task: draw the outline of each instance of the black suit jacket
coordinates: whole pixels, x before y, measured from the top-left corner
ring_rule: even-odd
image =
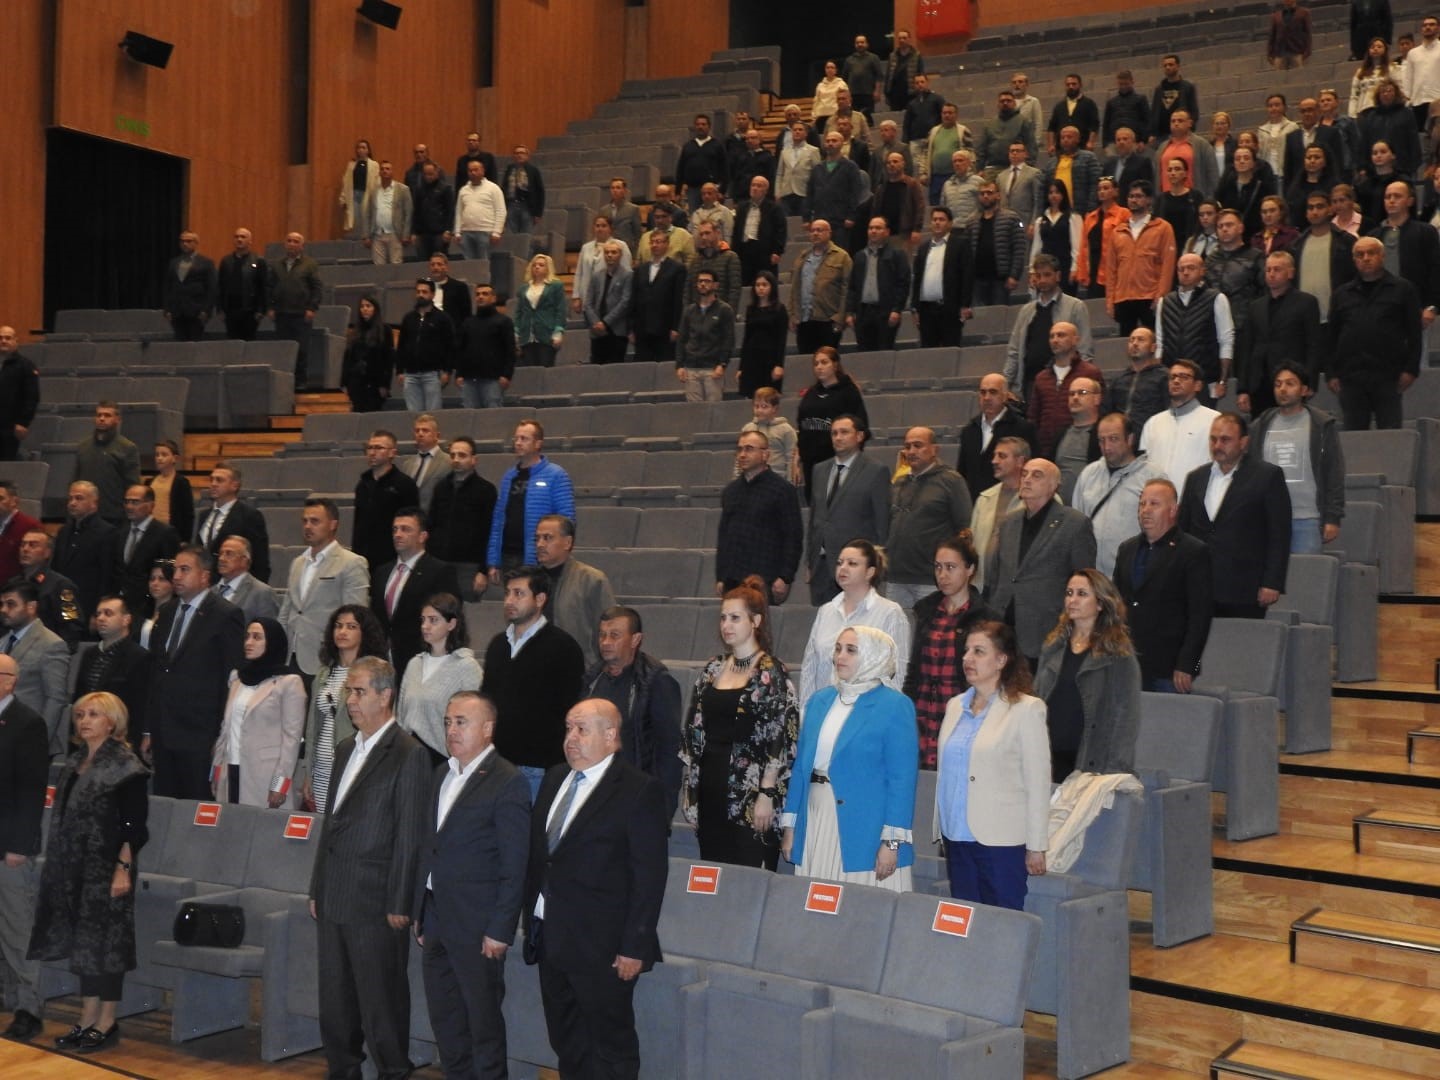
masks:
[[[1399,246],[1400,277],[1409,282],[1418,293],[1422,310],[1430,306],[1440,307],[1440,236],[1433,226],[1411,216],[1400,229]],[[1384,221],[1365,235],[1383,240],[1385,225]]]
[[[973,294],[973,280],[970,270],[972,264],[968,243],[961,232],[953,231],[946,242],[942,279],[942,311],[946,317],[959,320],[961,309],[970,306]],[[932,245],[930,239],[921,240],[915,256],[912,277],[912,305],[918,305],[926,267]]]
[[[74,699],[93,691],[110,692],[119,697],[129,712],[129,736],[132,743],[138,744],[142,733],[149,729],[146,723],[146,712],[150,691],[154,655],[132,638],[122,638],[112,648],[113,656],[100,681],[92,686],[92,672],[100,656],[99,646],[87,647],[77,656],[78,670],[75,681]]]
[[[180,536],[172,526],[153,518],[141,535],[128,561],[125,557],[125,549],[129,539],[132,526],[128,521],[114,531],[111,546],[111,584],[121,593],[131,614],[138,616],[148,595],[148,578],[151,567],[156,560],[171,558],[177,552],[181,542]]]
[[[768,197],[758,205],[746,199],[737,204],[730,245],[739,255],[742,265],[742,278],[745,284],[752,284],[754,275],[760,269],[778,270],[778,265],[771,262],[771,256],[782,256],[788,241],[788,225],[784,209],[774,200]],[[760,215],[755,241],[748,242],[744,240],[747,223],[752,212]],[[642,253],[648,263],[649,253]]]
[[[444,592],[459,597],[460,589],[455,566],[427,554],[422,554],[407,576],[397,599],[393,619],[386,611],[385,588],[398,560],[393,559],[377,570],[372,570],[370,595],[372,608],[390,640],[392,662],[397,672],[403,672],[408,661],[425,648],[420,632],[420,616],[422,607],[431,596]]]
[[[1325,150],[1327,163],[1331,174],[1339,176],[1345,156],[1345,150],[1343,136],[1337,127],[1318,124],[1314,131],[1314,144]],[[1303,160],[1305,151],[1303,129],[1288,133],[1286,138],[1282,172],[1287,186],[1304,174]],[[1303,222],[1291,222],[1298,227],[1303,227]]]
[[[472,294],[474,290],[469,283],[453,278],[448,278],[440,288],[443,295],[443,311],[450,319],[454,327],[459,327],[473,312]]]
[[[181,605],[176,603],[160,615],[150,637],[153,665],[145,728],[159,744],[173,749],[208,750],[218,736],[228,695],[228,677],[243,661],[244,618],[240,608],[208,591],[196,600],[200,608],[191,611],[183,639],[173,656],[167,654],[166,646]]]
[[[99,597],[111,591],[113,562],[111,552],[115,528],[96,513],[79,522],[72,518],[68,519],[55,539],[52,566],[74,583],[85,611],[92,613]]]
[[[182,282],[178,276],[179,256],[171,259],[167,267],[162,300],[164,311],[174,317],[189,318],[207,316],[215,310],[217,295],[217,270],[212,260],[196,252],[191,258],[191,268]]]
[[[1199,466],[1187,476],[1180,504],[1179,527],[1209,545],[1213,565],[1224,567],[1226,571],[1215,580],[1213,594],[1216,603],[1254,605],[1261,587],[1285,591],[1291,532],[1291,503],[1282,470],[1267,462],[1244,458],[1236,467],[1237,472],[1213,522],[1204,506],[1211,465]]]
[[[428,750],[395,722],[377,740],[338,808],[332,802],[327,808],[313,867],[309,894],[319,919],[338,924],[377,923],[389,914],[414,915],[415,883],[432,760]],[[356,743],[353,734],[336,747],[331,795],[333,801]]]
[[[632,328],[637,336],[657,336],[678,330],[685,303],[686,270],[675,260],[668,257],[662,261],[660,270],[652,283],[650,279],[650,260],[646,257],[634,266],[632,284]]]
[[[887,245],[880,250],[877,272],[877,286],[878,306],[881,310],[898,313],[907,309],[911,285],[910,266],[903,251]],[[871,254],[867,246],[861,248],[855,256],[853,262],[848,304],[852,312],[859,309],[869,262]]]
[[[1155,678],[1170,679],[1176,670],[1199,676],[1212,616],[1212,563],[1210,549],[1201,541],[1177,529],[1172,530],[1152,549],[1143,584],[1136,586],[1134,575],[1135,557],[1145,537],[1139,533],[1123,542],[1118,549],[1113,581],[1126,603],[1131,637],[1146,685]]]
[[[250,542],[252,553],[252,565],[250,573],[262,582],[269,583],[270,571],[270,559],[268,529],[263,513],[241,498],[237,498],[218,533],[206,546],[212,557],[218,555],[220,545],[224,538],[231,535],[240,535]],[[213,506],[198,519],[195,534],[195,541],[201,544],[210,516],[215,512]]]
[[[1240,328],[1235,352],[1238,392],[1253,395],[1269,387],[1273,381],[1274,367],[1283,361],[1303,365],[1309,376],[1309,385],[1316,386],[1323,359],[1323,339],[1318,302],[1315,297],[1292,287],[1277,303],[1267,293],[1250,302],[1248,317]]]
[[[48,727],[41,715],[12,695],[10,703],[0,715],[0,854],[9,853],[31,856],[39,854],[41,849],[41,828],[50,760]]]
[[[992,460],[995,442],[1004,437],[1017,437],[1025,439],[1030,446],[1032,454],[1037,453],[1037,436],[1035,426],[1012,409],[1008,407],[995,423],[990,446],[982,451],[982,435],[979,416],[972,418],[962,430],[957,465],[957,469],[965,479],[973,499],[997,482],[994,476]]]
[[[513,765],[493,750],[464,785],[441,825],[437,828],[440,790],[451,769],[448,763],[435,768],[425,815],[414,901],[418,933],[424,934],[424,903],[428,878],[431,901],[445,940],[479,945],[484,937],[507,944],[513,942],[523,899],[529,851],[530,797],[528,782]]]
[[[1107,158],[1103,163],[1101,175],[1108,175],[1114,177],[1119,191],[1128,193],[1129,185],[1139,179],[1155,184],[1155,171],[1153,161],[1147,153],[1138,149],[1122,162],[1118,156]],[[1141,132],[1136,135],[1143,137]]]
[[[597,974],[610,969],[617,955],[640,960],[645,971],[662,959],[656,928],[668,874],[666,800],[660,782],[616,756],[569,824],[553,852],[547,850],[546,827],[549,811],[572,770],[564,764],[553,767],[542,782],[531,819],[530,854],[523,909],[528,951],[535,939],[533,909],[542,889],[546,897],[543,931],[543,960],[566,972]]]

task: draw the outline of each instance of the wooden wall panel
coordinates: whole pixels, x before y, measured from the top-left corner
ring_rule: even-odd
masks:
[[[286,81],[283,74],[289,65],[284,4],[274,0],[240,0],[206,5],[201,19],[194,7],[171,0],[57,0],[55,39],[55,124],[188,159],[187,221],[201,235],[203,250],[215,256],[229,249],[230,229],[243,222],[253,230],[259,243],[278,238],[284,227]],[[128,29],[172,42],[175,49],[166,70],[149,68],[128,59],[116,46]]]
[[[729,20],[729,6],[725,3],[682,3],[675,0],[652,0],[649,4],[648,63],[648,76],[652,78],[680,77],[698,73],[713,52],[728,48]]]
[[[0,324],[13,325],[24,341],[30,330],[40,328],[43,308],[42,258],[44,246],[42,213],[45,185],[45,150],[44,127],[49,117],[49,83],[48,0],[10,0],[5,6],[6,57],[0,67],[0,100],[7,104],[0,111],[0,146],[5,147],[3,190],[24,209],[11,215],[6,228],[7,258],[0,259]]]

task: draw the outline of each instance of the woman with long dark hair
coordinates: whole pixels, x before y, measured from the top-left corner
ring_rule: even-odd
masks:
[[[367,294],[359,299],[348,333],[348,341],[342,368],[342,385],[350,399],[354,413],[380,411],[389,395],[394,369],[394,357],[390,331],[381,318],[379,303],[373,295]]]
[[[385,633],[377,617],[368,605],[346,604],[336,609],[329,619],[319,650],[319,666],[313,682],[305,736],[305,756],[297,774],[301,787],[304,807],[323,813],[326,809],[331,781],[335,747],[354,732],[343,690],[349,666],[363,656],[387,658],[389,649]]]
[[[437,593],[427,600],[420,612],[420,634],[426,648],[406,663],[395,712],[399,724],[427,746],[438,761],[447,758],[444,719],[446,706],[455,692],[479,690],[482,679],[481,667],[469,646],[469,638],[462,602],[451,593]]]
[[[801,463],[802,479],[808,499],[811,474],[815,465],[834,456],[834,450],[830,435],[831,424],[836,417],[847,414],[858,417],[864,430],[868,432],[869,426],[863,398],[858,387],[844,370],[838,350],[830,346],[822,346],[815,352],[812,364],[816,382],[802,394],[797,413],[798,451]]]
[[[1065,183],[1058,179],[1050,182],[1047,188],[1046,207],[1034,221],[1031,262],[1037,254],[1048,254],[1056,259],[1060,268],[1060,286],[1066,293],[1073,293],[1071,282],[1078,265],[1082,238],[1082,218],[1072,210],[1070,195]]]
[[[756,390],[766,386],[780,391],[783,385],[785,353],[789,332],[789,316],[779,297],[779,287],[776,277],[771,271],[762,270],[757,273],[752,288],[752,301],[746,311],[744,332],[738,374],[739,391],[743,397],[753,398]]]

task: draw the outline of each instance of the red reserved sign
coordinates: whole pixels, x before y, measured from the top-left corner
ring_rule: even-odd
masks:
[[[293,814],[288,816],[283,835],[287,839],[304,841],[309,839],[313,826],[313,818],[307,815],[299,814]]]
[[[833,915],[838,914],[843,894],[844,886],[838,884],[814,882],[810,884],[806,897],[805,911]]]
[[[56,793],[56,789],[54,785],[47,785],[46,789],[44,807],[47,809],[53,808]]]
[[[717,894],[722,867],[696,864],[690,867],[687,883],[687,893],[696,894],[713,895]]]
[[[199,803],[196,808],[193,823],[197,826],[213,827],[218,826],[221,812],[221,804],[215,803]]]
[[[932,929],[936,932],[964,938],[968,936],[973,915],[973,907],[952,901],[943,901],[938,902]]]

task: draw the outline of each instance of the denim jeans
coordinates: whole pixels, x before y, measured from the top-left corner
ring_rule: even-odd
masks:
[[[491,237],[489,233],[477,231],[467,231],[461,233],[460,239],[462,252],[467,260],[479,260],[488,262]]]
[[[1323,535],[1321,519],[1317,518],[1292,519],[1292,531],[1290,547],[1290,554],[1320,554],[1323,546]]]
[[[527,234],[534,231],[534,219],[527,206],[516,201],[507,205],[507,218],[504,232],[518,234],[523,233]]]
[[[467,376],[460,387],[463,405],[466,409],[491,408],[499,408],[503,406],[503,392],[498,379],[483,379]]]
[[[442,390],[439,371],[405,373],[404,379],[404,397],[407,410],[414,411],[439,411],[442,407]]]

